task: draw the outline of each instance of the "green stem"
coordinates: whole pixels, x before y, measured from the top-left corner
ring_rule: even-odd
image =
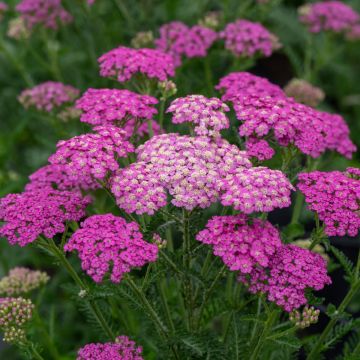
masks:
[[[296,197],[294,206],[291,220],[290,224],[297,224],[299,221],[302,211],[303,204],[304,200],[304,197],[300,191],[299,190],[296,194]]]
[[[184,275],[183,273],[177,266],[167,255],[164,251],[160,249],[159,252],[160,254],[164,259],[170,266],[174,271],[180,275]]]
[[[149,138],[152,138],[154,135],[153,127],[152,123],[152,119],[148,119],[147,122],[148,126]]]
[[[199,314],[197,319],[196,328],[198,329],[200,326],[202,317],[206,304],[210,297],[217,284],[217,283],[224,273],[226,269],[226,265],[223,265],[222,267],[214,279],[210,286],[205,292],[203,301],[200,307]]]
[[[318,339],[311,351],[306,359],[309,360],[314,360],[318,359],[318,355],[321,353],[324,342],[335,325],[339,318],[333,317],[329,322]],[[337,310],[339,314],[343,313],[348,305],[352,299],[357,293],[360,288],[360,281],[359,279],[351,286],[349,291],[339,306]]]
[[[275,321],[277,316],[277,310],[272,310],[269,315],[266,322],[265,323],[263,330],[260,335],[258,339],[257,343],[253,351],[249,360],[258,360],[259,358],[259,354],[261,350],[269,332],[270,332]],[[249,348],[252,349],[252,347]]]
[[[165,311],[166,317],[170,328],[173,334],[174,332],[175,334],[175,328],[171,315],[170,309],[168,305],[167,301],[163,284],[164,283],[160,280],[157,285],[158,287],[158,292],[159,292],[162,304]]]
[[[159,121],[160,129],[163,129],[164,116],[165,104],[166,101],[164,96],[160,99],[159,114]]]
[[[34,358],[34,359],[41,360],[45,360],[36,349],[33,343],[31,343],[29,347],[29,349],[31,353]]]
[[[204,69],[205,77],[208,89],[209,95],[210,97],[213,93],[213,84],[212,73],[210,63],[209,56],[206,56],[204,59]]]
[[[47,243],[48,243],[49,247],[48,248],[66,270],[71,277],[81,290],[83,290],[87,293],[89,292],[89,288],[81,279],[78,275],[76,271],[72,266],[65,256],[63,252],[58,248],[52,239],[48,239]],[[105,318],[100,309],[94,300],[88,299],[87,300],[92,311],[93,315],[98,322],[102,328],[105,334],[113,341],[115,340],[115,336],[109,325],[107,323]]]

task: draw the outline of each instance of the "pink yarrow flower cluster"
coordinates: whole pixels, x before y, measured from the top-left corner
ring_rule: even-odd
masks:
[[[90,197],[83,197],[79,192],[67,191],[60,191],[49,188],[44,188],[40,190],[27,191],[17,194],[9,194],[0,200],[0,220],[6,222],[0,229],[0,235],[6,237],[11,245],[17,244],[23,246],[35,241],[40,234],[52,239],[56,234],[65,232],[65,223],[68,221],[79,221],[85,214],[85,208],[91,201]]]
[[[239,271],[244,274],[250,273],[254,266],[259,265],[264,267],[268,266],[271,258],[275,253],[276,249],[281,246],[281,240],[277,229],[267,221],[263,221],[259,219],[250,219],[243,214],[232,216],[214,216],[208,222],[205,229],[201,231],[197,234],[196,239],[201,242],[213,246],[214,255],[219,256],[231,271]]]
[[[308,26],[310,32],[317,33],[324,31],[331,31],[337,33],[351,32],[352,28],[359,25],[360,21],[360,15],[349,6],[340,1],[324,1],[311,4],[307,4],[299,9],[300,19],[301,22]]]
[[[218,90],[223,92],[221,99],[224,101],[235,101],[239,97],[252,94],[263,95],[261,96],[281,97],[279,98],[285,97],[283,90],[278,86],[272,83],[265,78],[257,76],[247,72],[233,72],[221,78],[219,84],[215,87],[217,91]]]
[[[244,123],[239,127],[239,132],[241,136],[262,138],[272,132],[275,139],[281,146],[287,146],[291,143],[298,147],[300,151],[315,158],[319,156],[326,150],[335,150],[347,158],[351,158],[352,154],[356,149],[355,145],[351,141],[349,137],[349,129],[344,119],[340,116],[318,111],[314,109],[298,103],[290,98],[276,98],[268,96],[263,96],[259,94],[253,94],[240,97],[234,100],[234,108],[238,119]]]
[[[175,99],[170,105],[166,112],[173,113],[172,122],[176,124],[187,122],[194,125],[194,131],[197,135],[201,136],[220,137],[220,131],[229,127],[229,120],[224,113],[230,111],[229,107],[220,100],[216,98],[207,98],[201,95],[189,95],[185,97]]]
[[[88,177],[90,182],[92,178],[97,179],[103,179],[111,172],[120,168],[116,158],[127,157],[128,153],[133,152],[134,148],[132,144],[128,142],[126,132],[114,126],[109,125],[107,126],[98,126],[94,128],[95,133],[90,133],[74,137],[68,140],[58,141],[56,153],[49,157],[50,164],[59,164],[66,165],[66,170],[69,174],[71,179],[75,181],[79,178]]]
[[[343,236],[347,234],[350,236],[356,236],[360,227],[360,182],[359,177],[360,173],[359,169],[350,168],[344,173],[339,171],[325,172],[316,171],[308,173],[302,173],[298,175],[299,182],[298,187],[305,196],[305,200],[310,210],[315,211],[318,215],[320,220],[324,222],[325,226],[325,233],[330,236]]]
[[[41,25],[47,28],[54,29],[56,30],[60,24],[65,24],[71,22],[73,19],[71,15],[63,8],[61,4],[61,0],[23,0],[16,6],[16,10],[20,13],[22,18],[25,20],[27,27],[31,29],[36,25]]]
[[[278,49],[280,45],[277,38],[259,23],[257,23],[241,19],[227,25],[224,30],[220,32],[219,37],[225,40],[225,48],[232,52],[235,56],[242,57],[252,57],[256,55],[269,56],[273,53],[274,50]]]
[[[86,174],[85,175],[80,172],[75,174],[69,170],[67,164],[49,164],[42,167],[29,176],[30,182],[26,185],[25,190],[27,191],[36,190],[40,190],[47,187],[57,190],[84,190],[95,189],[101,186],[94,179],[90,177]]]
[[[77,360],[143,360],[142,353],[142,348],[136,345],[134,341],[130,340],[127,336],[120,336],[115,339],[115,342],[100,343],[96,343],[88,344],[82,348],[78,351]]]
[[[93,89],[89,88],[76,103],[76,108],[82,110],[80,121],[94,125],[103,125],[112,124],[121,125],[126,123],[130,119],[151,119],[158,112],[154,106],[159,102],[156,98],[148,95],[141,95],[128,90],[106,89]]]
[[[290,206],[291,202],[290,195],[292,190],[295,190],[285,175],[279,170],[274,170],[264,167],[255,167],[247,169],[237,169],[233,174],[228,174],[219,182],[219,186],[222,191],[221,202],[224,206],[233,206],[234,209],[239,210],[246,214],[257,212],[269,212],[277,208],[282,208]]]
[[[124,274],[130,272],[132,267],[140,267],[150,262],[154,262],[157,258],[158,248],[155,244],[151,244],[144,241],[138,224],[134,222],[128,223],[121,217],[117,217],[111,214],[95,215],[88,218],[81,224],[81,228],[74,233],[64,248],[65,251],[77,251],[81,260],[82,268],[95,282],[101,282],[107,273],[110,273],[110,278],[112,282],[116,283],[120,282]]]
[[[163,134],[152,138],[137,148],[138,162],[118,171],[111,181],[111,188],[117,200],[119,206],[130,212],[135,211],[139,214],[146,213],[152,214],[160,207],[166,204],[165,192],[161,188],[167,190],[173,198],[171,202],[176,206],[191,210],[196,207],[205,208],[218,200],[220,193],[218,187],[219,179],[239,168],[244,168],[252,166],[245,153],[241,151],[234,145],[229,144],[226,140],[219,139],[215,142],[206,137],[197,137],[181,136],[177,134]]]
[[[287,244],[277,248],[276,253],[271,257],[267,267],[253,267],[251,273],[247,274],[240,274],[239,280],[249,286],[249,291],[253,293],[261,292],[267,295],[268,300],[275,302],[278,306],[282,307],[285,311],[290,312],[308,303],[305,294],[306,289],[320,290],[326,285],[331,283],[331,279],[327,274],[327,270],[326,261],[318,254],[296,246]]]
[[[259,139],[255,137],[248,137],[245,143],[247,154],[252,157],[254,157],[261,161],[267,160],[273,157],[275,153],[274,149],[270,147],[269,143],[265,140],[263,139]]]
[[[55,109],[59,108],[65,104],[73,102],[79,95],[79,90],[69,85],[64,84],[59,82],[48,81],[29,89],[24,90],[19,96],[18,98],[21,104],[26,108],[33,107],[40,111],[50,112]]]
[[[208,50],[217,38],[217,33],[211,29],[200,25],[196,25],[190,28],[185,24],[179,21],[174,21],[160,27],[160,38],[155,40],[156,48],[172,56],[174,61],[175,66],[180,66],[183,57],[189,58],[198,57],[205,57]]]
[[[175,69],[172,57],[169,55],[159,50],[143,48],[141,49],[134,49],[121,46],[110,51],[101,56],[98,60],[100,67],[100,75],[104,77],[116,78],[120,82],[124,82],[130,80],[133,76],[141,74],[150,79],[155,79],[158,81],[164,81],[175,75]]]

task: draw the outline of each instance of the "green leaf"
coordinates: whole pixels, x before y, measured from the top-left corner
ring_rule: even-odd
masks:
[[[353,279],[354,275],[353,273],[354,269],[354,266],[351,260],[341,251],[335,247],[334,246],[330,246],[330,250],[336,258],[343,268],[346,274],[344,278],[347,282],[351,283]]]
[[[299,223],[293,223],[295,224],[290,224],[285,228],[284,232],[283,232],[286,237],[290,240],[303,236],[305,234],[305,230],[303,225]]]

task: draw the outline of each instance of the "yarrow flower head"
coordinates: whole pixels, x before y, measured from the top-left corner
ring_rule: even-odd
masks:
[[[325,96],[324,92],[320,88],[316,87],[304,80],[300,79],[293,79],[285,86],[284,90],[287,96],[294,98],[298,102],[312,107],[316,107],[320,102],[324,100]]]
[[[65,251],[77,251],[81,260],[83,270],[96,282],[101,282],[108,273],[112,282],[116,283],[120,282],[124,274],[130,272],[132,267],[140,267],[150,262],[154,262],[157,258],[158,248],[155,244],[151,244],[144,241],[138,224],[134,222],[128,223],[121,217],[117,217],[111,214],[95,215],[88,218],[81,224],[81,228],[74,233],[64,248]]]
[[[7,36],[13,39],[19,40],[24,39],[22,40],[27,39],[29,38],[31,34],[31,30],[27,27],[25,20],[21,17],[17,17],[10,20],[8,24]]]
[[[173,101],[172,102],[166,112],[173,113],[172,122],[176,124],[181,123],[188,122],[194,125],[194,130],[197,135],[201,136],[220,137],[220,130],[225,129],[229,127],[229,120],[224,113],[230,111],[229,107],[220,100],[216,98],[207,98],[201,95],[189,95],[182,98],[178,98]]]
[[[154,36],[152,31],[144,31],[142,32],[138,32],[135,36],[131,41],[131,43],[132,47],[137,48],[151,47],[154,43]]]
[[[240,275],[239,280],[249,286],[250,292],[255,293],[260,291],[266,294],[268,299],[274,302],[288,313],[308,303],[305,295],[306,289],[320,290],[326,285],[331,283],[331,279],[327,274],[326,261],[318,254],[314,253],[309,250],[300,248],[294,245],[282,245],[270,259],[268,267],[260,267],[254,268],[250,274]]]
[[[225,39],[225,48],[232,52],[236,57],[252,57],[256,55],[269,56],[273,53],[273,51],[279,48],[280,44],[276,36],[271,33],[259,23],[255,23],[247,20],[238,20],[235,22],[227,24],[224,30],[220,32],[220,38]]]
[[[218,90],[224,92],[221,99],[224,101],[234,101],[238,98],[246,95],[255,94],[261,96],[265,96],[278,97],[282,98],[286,96],[285,95],[282,89],[278,86],[272,83],[265,78],[257,76],[247,72],[233,72],[221,78],[219,84],[215,88]]]
[[[142,347],[136,345],[134,341],[130,340],[127,336],[120,336],[115,339],[115,342],[101,343],[96,343],[88,344],[82,348],[78,351],[77,360],[143,360],[142,353]]]
[[[118,125],[125,124],[127,120],[135,118],[136,119],[151,119],[157,113],[157,109],[153,106],[158,103],[157,99],[148,95],[141,95],[128,90],[106,89],[88,89],[76,103],[76,108],[82,110],[80,121],[94,125],[100,125],[113,124]]]
[[[308,173],[302,173],[298,175],[299,182],[298,187],[305,196],[305,200],[310,210],[315,211],[318,215],[320,220],[324,222],[325,226],[325,233],[329,236],[343,236],[347,234],[350,236],[356,236],[360,227],[360,181],[358,177],[352,177],[351,174],[355,171],[350,168],[347,172],[343,173],[339,171],[325,172],[315,171]]]
[[[356,148],[349,138],[349,129],[344,119],[340,116],[318,111],[305,105],[296,102],[290,98],[277,98],[255,94],[238,97],[234,102],[234,108],[238,119],[243,122],[239,129],[240,136],[253,136],[261,138],[267,135],[272,131],[275,139],[280,146],[287,146],[292,143],[302,152],[315,158],[319,156],[326,150],[335,150],[349,159]]]
[[[73,19],[71,15],[63,8],[61,4],[61,0],[23,0],[16,6],[16,10],[20,13],[22,17],[26,22],[27,26],[31,29],[36,25],[41,25],[47,28],[54,29],[56,30],[60,24],[65,24],[71,22]]]
[[[213,246],[214,255],[219,256],[231,271],[239,271],[242,273],[250,273],[253,267],[258,264],[264,267],[268,266],[270,259],[274,254],[277,248],[281,246],[281,241],[278,230],[267,221],[263,221],[259,219],[250,219],[244,214],[232,216],[214,216],[208,222],[205,229],[201,231],[197,234],[196,239],[201,242]]]
[[[67,191],[59,191],[47,187],[40,190],[27,191],[17,194],[9,194],[0,200],[0,219],[6,223],[0,229],[0,235],[6,237],[11,245],[17,244],[23,246],[35,241],[40,234],[52,239],[56,234],[65,232],[65,222],[70,221],[79,221],[85,214],[85,208],[91,201],[90,197],[83,197],[79,192]]]
[[[196,25],[190,28],[182,22],[176,21],[163,25],[160,29],[160,38],[155,40],[156,48],[172,56],[174,61],[175,66],[180,66],[183,58],[204,57],[207,55],[207,51],[217,38],[217,33],[212,29],[200,25]]]
[[[97,179],[103,179],[107,176],[109,172],[117,170],[119,167],[117,160],[118,157],[126,157],[129,153],[134,151],[133,145],[128,142],[126,132],[115,126],[108,125],[106,126],[98,126],[94,128],[97,133],[89,133],[74,137],[68,140],[58,141],[56,153],[50,156],[49,161],[52,164],[59,164],[66,165],[66,170],[72,180],[76,181],[85,177],[90,178],[89,183],[92,178]]]
[[[300,21],[308,26],[310,32],[314,33],[318,33],[322,31],[331,31],[337,33],[342,33],[351,31],[352,27],[359,24],[360,16],[357,12],[347,5],[340,1],[324,1],[305,5],[299,8]]]
[[[289,318],[292,323],[298,328],[303,329],[310,326],[312,324],[314,324],[318,322],[318,318],[320,313],[320,310],[316,309],[312,306],[311,307],[307,306],[305,306],[302,310],[301,312],[297,310],[293,310],[290,314]]]
[[[295,190],[285,175],[279,170],[274,170],[264,167],[254,167],[247,169],[238,169],[233,174],[229,174],[220,181],[220,189],[222,190],[221,203],[225,206],[232,206],[236,209],[248,214],[255,212],[269,212],[277,208],[282,208],[290,206],[291,202],[290,195],[292,190]]]
[[[46,187],[57,190],[86,190],[99,188],[100,184],[90,177],[79,172],[75,176],[75,174],[71,172],[66,164],[50,164],[42,167],[29,176],[30,182],[26,185],[25,190],[27,191],[36,190],[40,190]]]
[[[111,188],[117,200],[118,205],[128,211],[134,211],[138,214],[147,213],[152,214],[160,207],[166,204],[165,192],[160,189],[164,188],[173,197],[171,201],[175,206],[191,210],[198,206],[204,209],[219,199],[220,193],[218,187],[218,183],[221,178],[237,169],[252,166],[245,153],[241,151],[234,145],[229,144],[226,140],[220,139],[213,141],[206,137],[197,137],[181,136],[177,134],[162,134],[147,141],[136,150],[138,155],[138,162],[125,169],[121,169],[111,180]]]
[[[25,90],[20,94],[18,98],[21,104],[26,108],[33,107],[38,110],[46,112],[50,112],[59,108],[65,104],[73,102],[79,95],[79,90],[69,85],[64,85],[63,83],[50,81],[49,82],[45,82],[30,89]]]
[[[207,13],[206,13],[203,18],[198,21],[198,25],[215,30],[219,27],[221,20],[222,16],[223,16],[222,12],[218,11],[211,11]]]
[[[22,294],[26,294],[42,286],[48,282],[49,276],[45,272],[37,271],[22,267],[17,267],[10,270],[9,274],[0,280],[0,293],[9,296],[17,296]]]
[[[150,79],[155,79],[158,81],[165,81],[170,77],[174,76],[175,72],[173,61],[171,56],[159,50],[143,48],[141,49],[135,49],[124,47],[118,47],[102,55],[98,60],[100,67],[100,75],[104,77],[116,78],[120,82],[124,82],[130,80],[134,75],[141,74]]]
[[[8,343],[20,343],[26,340],[26,336],[25,330],[24,328],[27,322],[31,321],[34,306],[30,300],[19,297],[17,298],[5,297],[7,298],[0,298],[0,327],[4,332],[4,341]]]
[[[257,158],[260,161],[268,160],[268,159],[272,158],[275,153],[274,149],[270,147],[269,143],[266,140],[262,139],[258,139],[255,137],[248,137],[245,143],[247,153],[249,156]]]

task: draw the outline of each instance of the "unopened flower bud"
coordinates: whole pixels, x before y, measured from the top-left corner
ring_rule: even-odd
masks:
[[[146,31],[144,32],[138,32],[135,36],[131,41],[131,43],[132,47],[137,48],[145,48],[150,47],[153,45],[154,41],[154,36],[152,31]]]

